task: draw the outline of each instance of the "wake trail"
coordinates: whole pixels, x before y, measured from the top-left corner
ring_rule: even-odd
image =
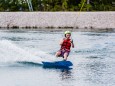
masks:
[[[18,46],[14,43],[12,41],[4,40],[0,40],[0,62],[30,62],[42,64],[42,61],[52,61],[56,59],[53,58],[49,58],[54,56],[48,54],[44,52],[39,50],[35,51],[31,51],[31,49],[25,49]],[[48,58],[45,58],[46,57]]]

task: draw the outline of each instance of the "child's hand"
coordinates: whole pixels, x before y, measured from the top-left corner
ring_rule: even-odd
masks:
[[[73,43],[73,40],[71,38],[71,43]]]
[[[74,44],[72,39],[71,38],[72,48],[74,48]]]

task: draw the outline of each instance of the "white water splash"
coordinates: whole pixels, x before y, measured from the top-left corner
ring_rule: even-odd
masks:
[[[26,50],[22,48],[17,46],[17,45],[10,41],[6,40],[1,40],[0,43],[0,62],[14,62],[25,61],[29,62],[40,63],[41,65],[42,61],[46,61],[47,60],[48,61],[50,59],[46,59],[42,58],[43,56],[45,57],[48,56],[46,57],[50,56],[49,57],[52,55],[44,54],[46,53],[41,51],[37,52],[39,51],[34,52],[34,53],[28,50]]]

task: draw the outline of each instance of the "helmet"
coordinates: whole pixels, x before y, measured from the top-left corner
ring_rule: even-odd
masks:
[[[65,31],[64,34],[71,34],[71,32],[69,31]]]

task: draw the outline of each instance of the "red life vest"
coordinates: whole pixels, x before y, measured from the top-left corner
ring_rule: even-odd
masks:
[[[65,50],[70,51],[71,45],[71,39],[65,39],[64,37],[63,42],[63,44],[61,46],[61,50]]]

